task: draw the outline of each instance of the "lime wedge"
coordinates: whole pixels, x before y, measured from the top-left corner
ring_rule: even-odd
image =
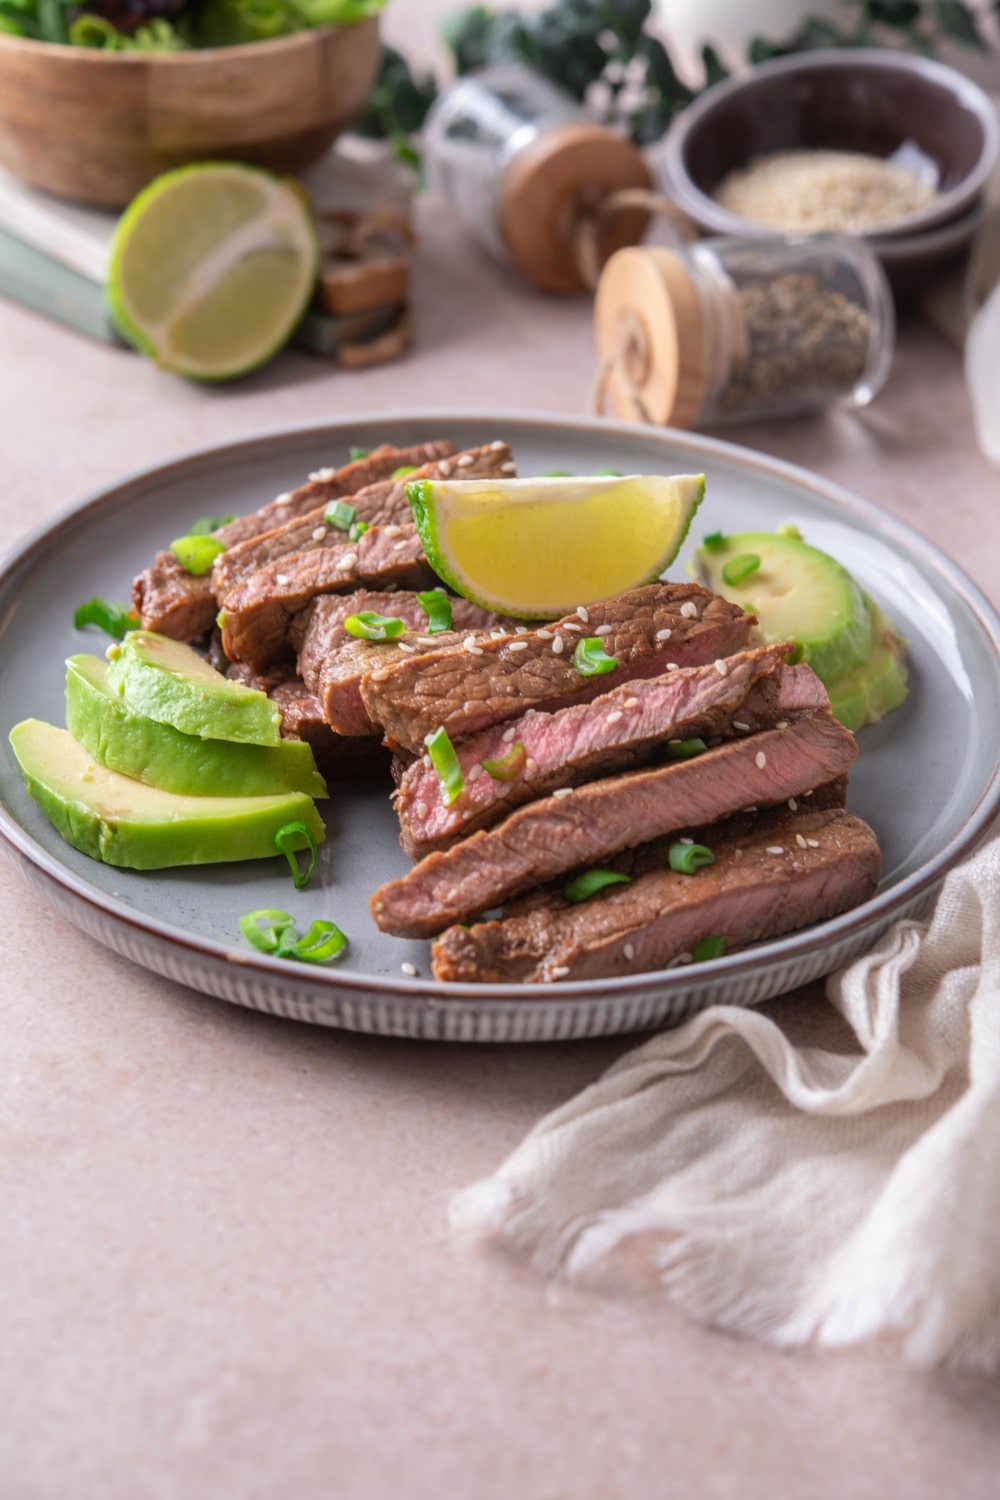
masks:
[[[676,557],[704,492],[704,475],[684,475],[412,482],[406,487],[423,547],[431,566],[455,591],[489,609],[524,618],[556,617],[579,606],[605,599],[658,578]]]
[[[233,378],[259,367],[286,343],[311,298],[318,270],[319,247],[311,212],[298,186],[261,170],[233,163],[204,163],[178,169],[160,176],[139,194],[120,219],[112,242],[107,293],[112,317],[125,338],[170,371],[214,382]]]

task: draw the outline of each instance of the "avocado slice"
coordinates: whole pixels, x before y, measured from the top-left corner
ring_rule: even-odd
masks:
[[[100,658],[81,654],[67,659],[66,696],[66,725],[71,734],[100,765],[164,790],[187,795],[254,796],[299,791],[316,798],[328,795],[325,783],[317,769],[311,748],[302,741],[284,740],[274,747],[215,739],[203,739],[132,711],[108,683],[108,663]]]
[[[273,746],[280,745],[280,711],[265,694],[216,672],[192,647],[146,630],[130,631],[120,644],[109,648],[108,682],[130,711],[200,738]]]
[[[29,792],[54,827],[74,848],[103,863],[141,870],[261,858],[281,853],[275,846],[275,834],[288,822],[302,821],[320,843],[326,831],[310,797],[301,791],[268,796],[185,796],[155,788],[99,765],[67,731],[31,718],[13,727],[9,739]],[[306,839],[300,838],[297,847],[306,847]]]
[[[873,602],[869,600],[873,618],[874,644],[868,659],[828,687],[833,715],[846,727],[853,731],[876,722],[889,712],[901,705],[908,693],[908,677],[905,656],[905,643],[891,622]]]
[[[798,535],[749,532],[710,539],[696,552],[696,568],[708,587],[758,617],[760,637],[766,642],[795,641],[805,659],[828,688],[868,658],[873,644],[872,618],[868,602],[849,572],[829,555],[807,544]],[[732,577],[756,557],[758,564],[735,581],[726,581],[725,572]]]

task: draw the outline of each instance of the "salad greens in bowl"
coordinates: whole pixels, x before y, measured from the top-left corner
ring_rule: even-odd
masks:
[[[0,0],[0,33],[48,42],[110,51],[175,52],[259,42],[313,28],[355,24],[382,11],[388,0],[83,0]]]

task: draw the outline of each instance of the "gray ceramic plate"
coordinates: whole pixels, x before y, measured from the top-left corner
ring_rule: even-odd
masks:
[[[0,568],[0,834],[31,881],[67,917],[104,944],[148,968],[217,997],[304,1020],[383,1034],[458,1040],[545,1040],[633,1030],[667,1023],[711,1002],[751,1004],[828,972],[865,949],[893,919],[923,910],[946,872],[980,839],[1000,801],[997,740],[1000,620],[958,568],[902,523],[808,474],[727,444],[607,422],[538,420],[500,413],[495,418],[395,415],[288,431],[193,455],[135,477],[82,503],[22,545]],[[884,882],[864,907],[814,929],[697,967],[619,979],[552,986],[447,986],[430,979],[427,947],[379,935],[367,911],[368,894],[384,879],[406,868],[385,789],[348,784],[328,804],[329,833],[311,889],[296,893],[279,860],[139,875],[102,866],[77,853],[56,835],[24,792],[6,740],[11,725],[28,715],[63,723],[63,658],[77,650],[102,650],[101,637],[72,630],[72,605],[95,594],[125,599],[133,575],[197,515],[254,509],[322,465],[341,462],[349,444],[409,443],[446,435],[464,447],[501,435],[512,443],[522,475],[558,468],[584,473],[608,466],[627,472],[707,472],[707,496],[695,530],[769,528],[790,521],[847,565],[904,630],[913,656],[912,693],[902,709],[863,734],[849,804],[875,827],[884,853]],[[277,904],[300,918],[332,917],[350,937],[349,953],[337,967],[322,969],[259,955],[239,936],[238,917],[252,909]],[[417,966],[417,978],[404,976],[403,962]]]

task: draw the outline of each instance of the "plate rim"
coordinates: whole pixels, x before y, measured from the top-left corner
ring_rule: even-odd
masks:
[[[599,979],[527,985],[513,983],[482,985],[349,971],[310,965],[227,947],[223,942],[190,934],[148,912],[138,918],[134,908],[88,884],[32,838],[0,799],[0,838],[65,893],[97,913],[184,950],[189,957],[231,962],[243,973],[360,997],[376,989],[392,1000],[414,999],[441,1004],[474,1002],[482,1012],[516,1002],[571,1005],[606,998],[624,1001],[655,982],[668,998],[682,999],[696,972],[699,985],[731,977],[748,979],[774,964],[801,958],[859,935],[862,928],[878,925],[879,931],[932,892],[948,872],[977,848],[1000,808],[1000,750],[989,777],[967,821],[939,851],[890,888],[834,919],[702,964]],[[70,503],[0,554],[0,591],[19,569],[37,563],[47,550],[57,545],[56,534],[64,523],[84,524],[89,514],[128,500],[135,489],[152,481],[167,481],[186,470],[266,450],[349,434],[352,429],[374,425],[390,432],[394,424],[519,426],[550,435],[567,431],[637,440],[713,456],[738,468],[753,469],[816,494],[887,540],[904,540],[910,555],[933,574],[942,575],[969,610],[994,654],[1000,678],[1000,614],[959,564],[906,521],[818,473],[722,437],[578,414],[524,412],[514,408],[483,410],[416,407],[383,411],[362,411],[340,418],[281,425],[252,435],[203,445],[141,468]]]

